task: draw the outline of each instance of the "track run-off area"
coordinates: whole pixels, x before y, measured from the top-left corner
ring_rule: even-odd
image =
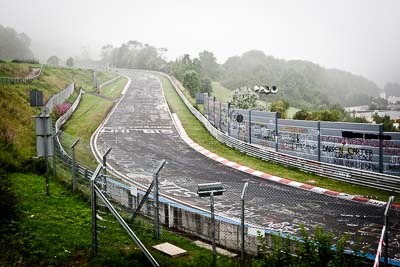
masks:
[[[227,190],[224,195],[215,198],[215,207],[216,213],[236,220],[240,218],[240,195],[244,182],[249,182],[245,203],[245,213],[246,223],[295,236],[299,234],[300,224],[311,231],[318,225],[326,231],[335,233],[336,238],[346,233],[350,235],[350,243],[360,241],[370,248],[369,252],[373,254],[377,247],[383,224],[384,207],[331,196],[278,183],[246,173],[209,158],[195,150],[185,143],[180,136],[166,102],[161,84],[157,76],[149,72],[120,70],[131,79],[131,83],[120,101],[97,133],[94,144],[96,150],[102,155],[110,146],[113,151],[106,157],[109,167],[127,180],[147,186],[153,181],[152,173],[162,159],[168,161],[160,173],[160,193],[166,197],[205,210],[209,210],[209,200],[197,197],[197,185],[202,183],[221,182]],[[391,240],[390,258],[400,260],[400,229],[398,229],[396,238]]]

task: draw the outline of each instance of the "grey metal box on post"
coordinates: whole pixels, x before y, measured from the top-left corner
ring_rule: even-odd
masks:
[[[54,155],[53,144],[52,132],[51,123],[51,119],[50,115],[45,115],[41,114],[41,115],[35,117],[36,139],[37,157],[43,157],[48,156],[52,156]],[[45,148],[45,147],[45,143],[47,147],[47,152]]]

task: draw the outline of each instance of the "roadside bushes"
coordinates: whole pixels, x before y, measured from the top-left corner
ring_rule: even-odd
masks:
[[[361,255],[365,252],[356,252],[356,254],[350,255],[345,254],[345,247],[348,240],[348,235],[343,236],[335,241],[333,233],[325,233],[322,227],[317,226],[313,235],[308,234],[304,226],[301,226],[300,233],[301,240],[294,240],[289,237],[273,236],[272,239],[274,245],[271,247],[268,246],[268,240],[259,233],[258,238],[260,244],[260,250],[259,257],[253,261],[252,266],[257,266],[284,267],[288,266],[295,267],[325,267],[363,266],[364,260],[356,255]],[[366,249],[356,245],[355,251],[362,251]]]
[[[61,116],[65,113],[66,113],[71,106],[71,104],[69,103],[62,103],[64,104],[60,104],[56,105],[54,110],[56,118],[62,117]]]

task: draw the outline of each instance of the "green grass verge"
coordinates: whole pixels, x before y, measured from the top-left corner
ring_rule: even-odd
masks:
[[[129,80],[125,77],[120,77],[115,81],[109,84],[101,89],[101,95],[112,98],[114,98],[114,99],[120,96],[122,90],[128,81]]]
[[[100,83],[106,82],[107,81],[117,76],[118,74],[114,72],[104,71],[102,72],[97,72],[97,77],[100,81]]]
[[[91,151],[89,146],[91,136],[109,112],[114,104],[114,102],[120,95],[128,80],[127,78],[123,77],[106,86],[102,90],[102,96],[106,96],[110,99],[106,99],[99,96],[87,93],[83,95],[81,102],[77,109],[65,125],[64,125],[63,130],[67,135],[61,139],[64,147],[69,148],[76,138],[80,138],[80,142],[76,147],[76,157],[77,161],[91,168],[96,168],[97,164],[98,164]]]
[[[194,117],[181,100],[166,77],[159,75],[159,77],[163,86],[166,98],[171,111],[177,114],[182,124],[190,138],[197,143],[212,152],[220,156],[230,160],[257,170],[296,181],[306,183],[325,188],[350,194],[365,196],[384,201],[386,201],[390,195],[400,196],[399,194],[395,194],[385,191],[350,184],[302,172],[294,168],[284,166],[260,160],[242,153],[227,146],[221,143],[211,136],[202,124]]]
[[[217,101],[228,102],[230,101],[230,98],[232,91],[223,86],[218,82],[212,82],[212,95],[215,96],[215,97]]]
[[[75,148],[76,160],[88,167],[95,168],[98,164],[90,149],[90,137],[111,109],[113,105],[112,101],[101,98],[97,96],[86,93],[82,98],[79,106],[70,119],[64,126],[63,129],[65,135],[61,136],[62,145],[66,148],[68,148],[72,145],[76,138],[80,138],[80,143]]]
[[[52,266],[56,265],[69,266],[105,265],[114,266],[148,266],[149,264],[142,252],[136,247],[128,235],[109,213],[101,213],[102,220],[99,220],[99,254],[96,258],[92,256],[91,243],[91,212],[89,202],[78,194],[71,193],[68,187],[56,181],[50,181],[50,196],[46,196],[44,189],[44,178],[38,175],[15,173],[10,175],[11,188],[17,197],[16,209],[19,215],[18,225],[14,224],[16,229],[7,235],[1,242],[10,242],[5,251],[0,257],[0,265],[17,264],[25,266]],[[210,266],[211,252],[197,247],[189,240],[178,236],[174,233],[162,230],[162,240],[156,240],[152,238],[153,228],[142,220],[136,220],[132,226],[133,230],[162,266]],[[186,256],[173,259],[158,252],[150,247],[161,242],[169,242],[179,246],[188,251]],[[220,256],[218,260],[218,266],[230,266],[237,265],[234,260]]]
[[[0,63],[0,77],[17,77],[21,78],[25,77],[30,73],[29,69],[30,67],[35,68],[40,68],[40,64],[31,64],[21,63],[3,62],[5,63]]]

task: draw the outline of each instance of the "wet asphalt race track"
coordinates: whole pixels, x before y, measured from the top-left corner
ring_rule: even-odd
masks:
[[[352,241],[362,236],[362,240],[369,243],[372,253],[376,250],[383,223],[383,208],[328,196],[271,182],[236,170],[210,159],[189,147],[180,137],[175,128],[162,92],[161,86],[158,78],[150,73],[134,71],[124,71],[133,80],[126,94],[100,132],[96,144],[101,153],[112,145],[112,151],[106,161],[116,170],[135,181],[148,186],[151,182],[151,173],[161,159],[165,159],[168,163],[163,169],[160,176],[161,193],[191,204],[209,210],[208,199],[200,199],[196,193],[198,184],[209,182],[222,182],[227,190],[224,195],[215,199],[217,213],[238,219],[240,215],[240,196],[244,181],[250,182],[246,197],[246,222],[291,234],[298,234],[300,223],[311,229],[318,225],[329,231],[339,234],[347,232],[352,235]]]

